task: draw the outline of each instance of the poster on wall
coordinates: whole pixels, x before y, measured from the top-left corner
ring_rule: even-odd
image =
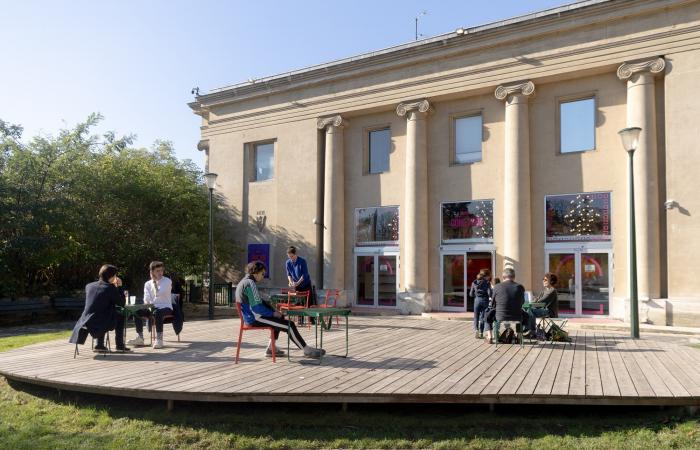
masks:
[[[611,221],[610,210],[611,196],[609,192],[601,192],[599,193],[586,193],[546,196],[545,202],[546,214],[546,242],[599,241],[611,241]]]
[[[270,244],[248,244],[248,263],[255,261],[259,261],[263,263],[268,268],[265,272],[265,278],[268,279],[270,278],[270,267],[269,263],[270,255]]]
[[[442,220],[442,241],[450,243],[489,242],[493,242],[493,201],[489,200],[478,200],[474,201],[443,203],[441,212]]]

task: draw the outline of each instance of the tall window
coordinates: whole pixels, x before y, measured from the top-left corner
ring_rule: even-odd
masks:
[[[475,116],[463,117],[454,119],[454,155],[453,160],[455,164],[463,164],[477,162],[482,160],[482,115],[473,115]]]
[[[389,158],[391,146],[391,131],[389,127],[385,129],[369,131],[369,155],[368,173],[375,174],[389,171],[390,167]]]
[[[273,142],[254,144],[254,176],[253,181],[259,181],[268,180],[274,178],[274,144]]]
[[[561,102],[559,106],[560,153],[566,153],[595,150],[595,97]]]
[[[395,206],[388,207],[373,207],[356,209],[355,219],[356,241],[356,246],[391,246],[398,245],[399,237],[399,208]]]

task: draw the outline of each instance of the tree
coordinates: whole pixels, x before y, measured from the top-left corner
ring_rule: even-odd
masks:
[[[0,165],[0,295],[33,295],[80,288],[96,278],[97,270],[102,263],[116,264],[132,289],[138,288],[148,275],[147,266],[151,260],[162,260],[170,270],[183,274],[202,273],[206,267],[207,257],[208,201],[202,173],[190,160],[180,161],[174,156],[172,143],[158,140],[151,150],[132,148],[133,136],[117,137],[112,131],[100,137],[89,133],[103,117],[94,114],[71,130],[61,130],[56,137],[34,137],[27,145],[20,142],[22,128],[0,120],[0,148],[4,149]],[[225,263],[237,250],[229,228],[217,217],[215,254]]]

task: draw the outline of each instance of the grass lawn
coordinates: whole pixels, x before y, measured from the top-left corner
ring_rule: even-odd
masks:
[[[698,349],[700,349],[700,343],[695,343],[697,344],[689,344],[691,348],[692,347]]]
[[[641,408],[565,407],[499,407],[495,413],[488,413],[485,408],[450,405],[406,405],[350,406],[349,412],[342,413],[337,405],[293,405],[176,403],[174,412],[167,413],[163,401],[125,399],[65,393],[61,396],[54,390],[38,388],[18,383],[9,384],[0,377],[0,449],[137,449],[300,448],[468,448],[489,449],[514,448],[629,449],[700,448],[700,417],[682,416],[679,411]],[[0,348],[6,349],[57,337],[52,332],[38,336],[0,339]]]

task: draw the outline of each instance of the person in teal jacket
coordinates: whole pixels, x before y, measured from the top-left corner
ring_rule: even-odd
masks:
[[[302,349],[306,357],[319,358],[325,351],[307,345],[294,323],[286,319],[280,312],[276,311],[266,302],[262,299],[257,289],[257,284],[264,279],[266,268],[262,262],[255,261],[248,264],[246,268],[246,276],[238,283],[235,293],[236,302],[240,303],[244,321],[248,326],[275,327],[275,341],[278,337],[280,331],[286,332],[290,329],[290,338],[298,348]],[[272,356],[271,341],[266,350],[266,356]],[[277,356],[283,356],[284,352],[278,349]]]

